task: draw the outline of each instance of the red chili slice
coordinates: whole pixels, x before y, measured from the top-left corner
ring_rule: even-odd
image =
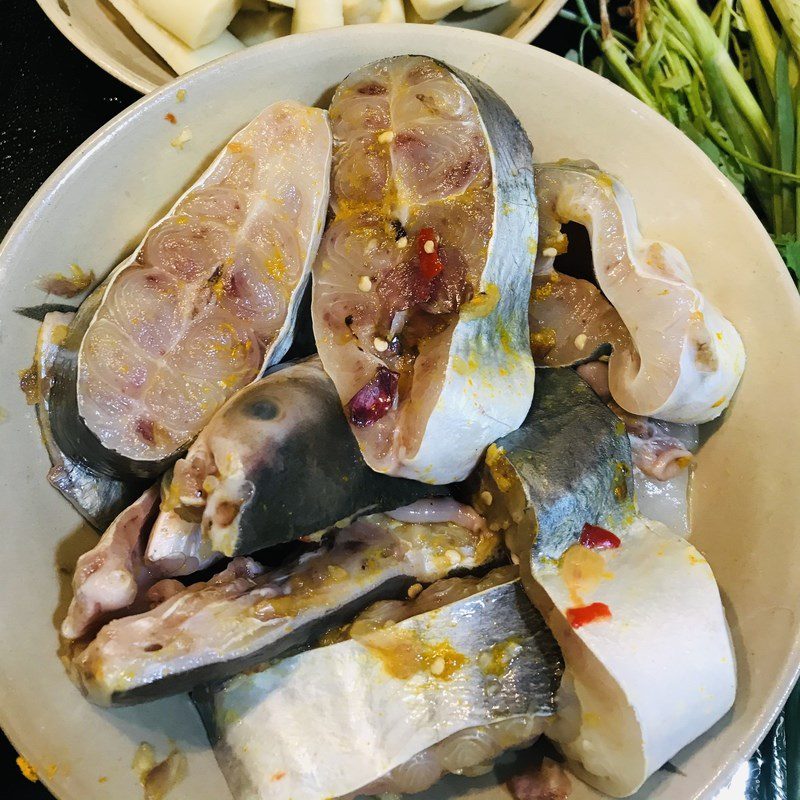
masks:
[[[622,541],[615,534],[603,528],[586,523],[583,527],[580,537],[580,544],[586,548],[599,550],[606,549],[615,549],[620,547]]]
[[[358,391],[348,403],[350,422],[359,427],[365,427],[373,424],[387,414],[393,404],[397,390],[398,382],[398,375],[384,367],[379,367],[373,378]]]
[[[601,620],[610,619],[612,616],[610,609],[605,603],[596,602],[589,605],[567,609],[566,614],[567,620],[571,626],[576,629],[588,624]]]
[[[417,236],[417,251],[419,262],[419,268],[421,276],[429,281],[436,277],[444,269],[444,265],[440,258],[439,251],[438,237],[434,229],[430,227],[425,227],[420,230]],[[427,252],[425,248],[428,242],[433,243],[433,248],[431,252]]]

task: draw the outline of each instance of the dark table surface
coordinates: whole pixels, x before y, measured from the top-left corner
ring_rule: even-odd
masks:
[[[52,24],[33,0],[0,0],[7,15],[0,29],[0,239],[34,193],[54,169],[89,135],[138,98],[139,94],[104,72],[73,47]],[[14,764],[17,753],[0,733],[0,775],[4,776],[4,796],[16,800],[52,800],[52,796],[38,783],[32,783],[25,779]]]
[[[119,112],[138,99],[139,94],[105,73],[74,48],[49,21],[34,0],[1,0],[5,14],[0,31],[0,239],[34,193],[55,168],[83,141]],[[4,796],[17,800],[52,800],[52,796],[38,783],[29,783],[13,765],[17,752],[0,732],[0,775],[4,776]],[[578,31],[573,23],[556,19],[536,44],[561,55],[576,44]]]

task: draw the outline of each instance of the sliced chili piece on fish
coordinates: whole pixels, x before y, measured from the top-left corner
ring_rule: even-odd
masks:
[[[355,394],[348,404],[350,421],[356,426],[363,427],[373,424],[386,415],[391,408],[397,395],[398,375],[383,367],[378,367],[374,377]]]
[[[586,548],[598,550],[619,548],[621,544],[620,538],[610,531],[601,527],[585,523],[580,536],[580,544]]]
[[[424,227],[419,232],[417,236],[417,253],[419,261],[419,271],[421,275],[425,280],[430,281],[442,272],[444,267],[439,254],[439,240],[434,229],[430,227]]]
[[[603,620],[611,619],[612,615],[611,611],[605,603],[600,602],[596,602],[585,606],[575,607],[567,609],[566,614],[567,620],[573,629],[579,628],[591,623]]]

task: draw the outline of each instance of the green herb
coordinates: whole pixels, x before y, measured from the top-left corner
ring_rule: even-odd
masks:
[[[712,6],[701,5],[697,0],[632,0],[611,23],[607,0],[599,0],[599,21],[594,20],[584,0],[575,0],[578,12],[563,11],[561,15],[584,24],[579,50],[572,57],[584,64],[584,40],[591,35],[603,55],[590,68],[607,75],[671,121],[696,143],[749,200],[760,214],[796,282],[800,285],[800,99],[798,61],[800,54],[800,0],[771,0],[772,11],[759,0],[719,0]]]

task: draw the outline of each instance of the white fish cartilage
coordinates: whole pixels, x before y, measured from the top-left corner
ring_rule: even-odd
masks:
[[[719,591],[709,564],[695,548],[660,524],[637,516],[624,528],[614,528],[622,543],[617,549],[591,551],[604,561],[603,570],[592,580],[574,580],[569,567],[569,550],[560,564],[541,562],[522,566],[526,588],[556,637],[564,655],[566,670],[556,722],[546,734],[559,743],[572,769],[589,784],[614,797],[624,797],[636,791],[648,777],[685,746],[708,729],[731,708],[736,692],[736,663]],[[611,615],[573,628],[568,611],[596,603],[604,603]]]
[[[632,341],[618,341],[609,359],[609,382],[612,396],[619,405],[631,413],[679,423],[702,423],[718,417],[728,406],[745,368],[745,354],[741,338],[732,324],[697,290],[688,262],[677,249],[665,243],[644,238],[639,231],[634,203],[626,189],[615,179],[587,162],[561,162],[536,167],[536,179],[540,210],[541,253],[563,250],[562,223],[572,221],[582,224],[589,230],[596,279],[601,290],[619,315]],[[591,356],[591,347],[586,347],[584,358]],[[596,300],[605,302],[598,292]]]
[[[203,536],[200,523],[184,520],[173,510],[166,510],[162,508],[154,523],[149,536],[145,553],[146,561],[165,575],[174,576],[188,575],[205,568],[222,558],[222,554],[214,550]]]

